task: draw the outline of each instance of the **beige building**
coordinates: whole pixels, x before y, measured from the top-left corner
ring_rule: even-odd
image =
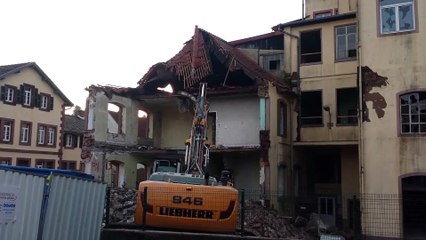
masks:
[[[61,169],[76,170],[84,172],[85,168],[81,156],[81,152],[85,127],[84,112],[77,112],[72,115],[65,115],[63,119],[64,120],[63,137],[63,150],[62,148],[63,155],[59,165],[60,170]]]
[[[9,165],[34,167],[51,168],[56,169],[60,167],[60,163],[63,158],[62,146],[63,128],[63,118],[65,114],[65,107],[72,106],[71,102],[42,70],[35,62],[26,63],[4,66],[0,66],[0,85],[1,89],[0,108],[0,163]]]
[[[387,0],[375,1],[331,0],[323,1],[305,0],[305,16],[299,20],[277,25],[272,29],[284,33],[284,71],[297,76],[292,79],[299,104],[291,105],[295,111],[293,123],[292,151],[282,153],[289,156],[283,171],[288,170],[290,178],[284,180],[289,189],[289,199],[294,200],[295,214],[301,214],[305,211],[320,213],[323,222],[354,228],[357,200],[349,200],[354,194],[360,201],[361,227],[363,236],[384,239],[417,239],[426,235],[423,218],[426,207],[426,165],[422,157],[426,152],[423,137],[426,128],[424,122],[425,87],[422,78],[426,72],[426,51],[423,45],[425,39],[425,2],[415,0]],[[278,172],[278,183],[281,178]]]
[[[290,207],[294,214],[308,217],[312,212],[321,214],[321,218],[326,224],[340,226],[348,225],[350,212],[348,210],[349,201],[354,195],[359,196],[359,181],[358,146],[359,132],[357,112],[358,99],[357,56],[357,22],[355,1],[339,1],[306,1],[306,18],[274,26],[274,30],[284,33],[284,71],[293,75],[292,81],[297,100],[292,103],[288,103],[294,111],[291,119],[292,125],[290,141],[279,143],[283,145],[289,145],[291,149],[283,152],[284,157],[279,166],[277,177],[278,188],[281,183],[287,194],[281,203],[285,207]]]
[[[426,236],[426,226],[423,218],[426,214],[426,162],[424,158],[426,154],[426,141],[425,137],[426,129],[426,83],[424,79],[426,72],[426,2],[421,0],[395,0],[393,1],[359,1],[359,64],[362,68],[363,99],[362,106],[363,114],[360,163],[362,167],[361,191],[366,194],[382,194],[391,200],[381,202],[380,207],[375,211],[366,211],[363,217],[365,234],[387,237],[410,239],[420,239]],[[378,224],[373,218],[377,216],[384,216],[386,212],[385,228],[378,233],[377,229]],[[374,203],[365,201],[365,208],[371,207]]]

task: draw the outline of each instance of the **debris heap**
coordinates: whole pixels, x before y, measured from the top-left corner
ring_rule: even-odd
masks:
[[[307,230],[307,220],[299,217],[295,219],[293,218],[280,215],[277,211],[269,209],[263,206],[259,202],[248,200],[245,203],[244,233],[248,235],[278,239],[305,239],[303,240],[315,239],[313,235]],[[136,204],[137,191],[132,189],[122,188],[111,189],[110,196],[109,223],[133,223]],[[238,228],[240,227],[240,223],[238,223]]]
[[[249,201],[245,201],[245,205],[244,232],[249,235],[274,238],[275,239],[316,239],[312,235],[307,232],[305,227],[301,226],[296,228],[293,218],[280,215],[277,211],[269,209],[263,206],[258,202],[253,201]]]
[[[132,189],[122,188],[116,188],[111,190],[110,195],[110,204],[109,211],[110,209],[109,218],[109,223],[134,223],[134,217],[136,206],[136,190]]]

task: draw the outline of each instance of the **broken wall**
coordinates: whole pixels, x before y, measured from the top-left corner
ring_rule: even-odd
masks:
[[[256,147],[260,146],[259,138],[260,122],[259,97],[255,96],[234,96],[230,97],[225,97],[209,99],[210,103],[210,112],[216,112],[216,146],[231,147]]]

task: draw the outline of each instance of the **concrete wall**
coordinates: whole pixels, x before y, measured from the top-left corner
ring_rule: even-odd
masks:
[[[113,95],[110,100],[103,92],[96,92],[95,98],[89,106],[89,114],[88,121],[94,120],[93,126],[96,131],[95,136],[95,141],[102,142],[109,142],[119,144],[137,144],[138,115],[139,105],[134,101],[129,98]],[[122,127],[123,131],[123,134],[108,133],[108,128],[110,119],[108,109],[108,103],[112,103],[123,107],[123,117],[122,115],[123,123]],[[91,123],[88,123],[90,127]]]

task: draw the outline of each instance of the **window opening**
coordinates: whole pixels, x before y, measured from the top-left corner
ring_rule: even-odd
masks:
[[[400,121],[401,133],[426,133],[426,92],[415,92],[413,93],[405,94],[400,97]]]
[[[310,63],[321,62],[322,58],[321,47],[321,31],[319,30],[313,30],[315,31],[302,32],[300,36],[301,42],[301,62],[302,64],[306,63]]]
[[[301,122],[302,126],[313,125],[322,125],[323,123],[322,108],[322,95],[321,91],[313,91],[311,92],[302,92],[301,97]]]
[[[347,26],[337,27],[336,30],[336,59],[342,59],[353,58],[357,56],[357,47],[356,40],[357,30],[355,25],[350,25],[352,26]]]
[[[357,88],[345,88],[343,89],[337,89],[336,93],[337,107],[337,123],[340,124],[357,124],[357,111],[358,97],[358,93]]]

